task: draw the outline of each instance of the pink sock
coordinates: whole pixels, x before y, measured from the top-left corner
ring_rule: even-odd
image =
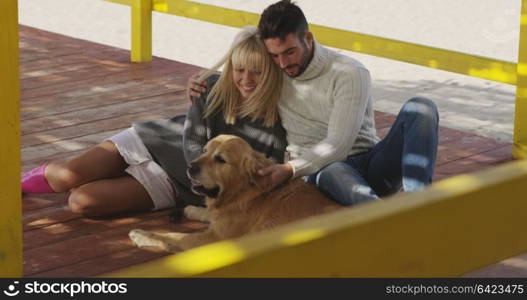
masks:
[[[23,174],[22,177],[22,193],[34,194],[53,193],[55,192],[48,183],[44,176],[45,168],[47,167],[47,163],[43,165]]]

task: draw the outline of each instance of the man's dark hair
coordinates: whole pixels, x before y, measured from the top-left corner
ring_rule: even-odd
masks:
[[[290,1],[292,0],[282,0],[267,7],[262,14],[258,26],[261,38],[264,40],[270,38],[279,38],[283,41],[289,33],[295,33],[302,41],[302,36],[308,29],[308,23],[301,9],[295,4]]]

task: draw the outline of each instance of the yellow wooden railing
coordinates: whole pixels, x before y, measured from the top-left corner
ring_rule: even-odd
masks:
[[[19,90],[18,43],[18,33],[17,0],[1,0],[0,5],[0,137],[2,141],[0,145],[0,277],[22,277],[22,233],[20,179],[19,104],[20,95]]]
[[[520,158],[527,158],[527,0],[522,0],[519,47],[517,70],[517,84],[515,114],[515,120],[513,142],[513,156]]]
[[[527,202],[521,199],[522,190],[527,182],[527,161],[523,160],[475,174],[459,176],[436,183],[424,191],[392,197],[384,202],[373,203],[328,215],[313,218],[283,227],[273,231],[213,244],[107,275],[140,277],[149,276],[225,276],[229,277],[264,276],[355,276],[359,277],[378,276],[457,276],[466,272],[523,252],[527,250],[527,240],[521,233],[527,224]],[[352,32],[311,24],[310,29],[320,43],[334,47],[514,85],[518,86],[516,106],[513,154],[520,159],[527,156],[527,0],[522,0],[519,59],[519,64]],[[257,14],[182,0],[106,0],[132,6],[132,41],[132,61],[151,61],[151,31],[138,29],[141,22],[150,26],[152,10],[224,25],[238,27],[257,24],[259,18]]]

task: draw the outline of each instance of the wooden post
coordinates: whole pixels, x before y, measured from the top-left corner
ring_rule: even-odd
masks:
[[[0,144],[0,277],[22,277],[22,235],[21,212],[20,169],[20,150],[19,101],[20,97],[19,84],[19,59],[18,36],[18,17],[17,0],[1,0],[0,5],[0,136],[2,140]]]
[[[132,20],[132,31],[131,60],[134,62],[147,62],[152,60],[152,0],[132,0],[131,16]]]
[[[515,119],[513,143],[513,156],[517,158],[527,158],[527,0],[522,0],[521,16],[520,21],[520,30],[519,47],[517,71],[517,85],[515,111]]]

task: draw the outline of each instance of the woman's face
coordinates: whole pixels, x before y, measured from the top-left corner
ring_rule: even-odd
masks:
[[[244,67],[240,67],[236,68],[233,68],[233,79],[237,88],[238,88],[243,99],[247,99],[255,90],[260,80],[261,74],[260,70]]]

